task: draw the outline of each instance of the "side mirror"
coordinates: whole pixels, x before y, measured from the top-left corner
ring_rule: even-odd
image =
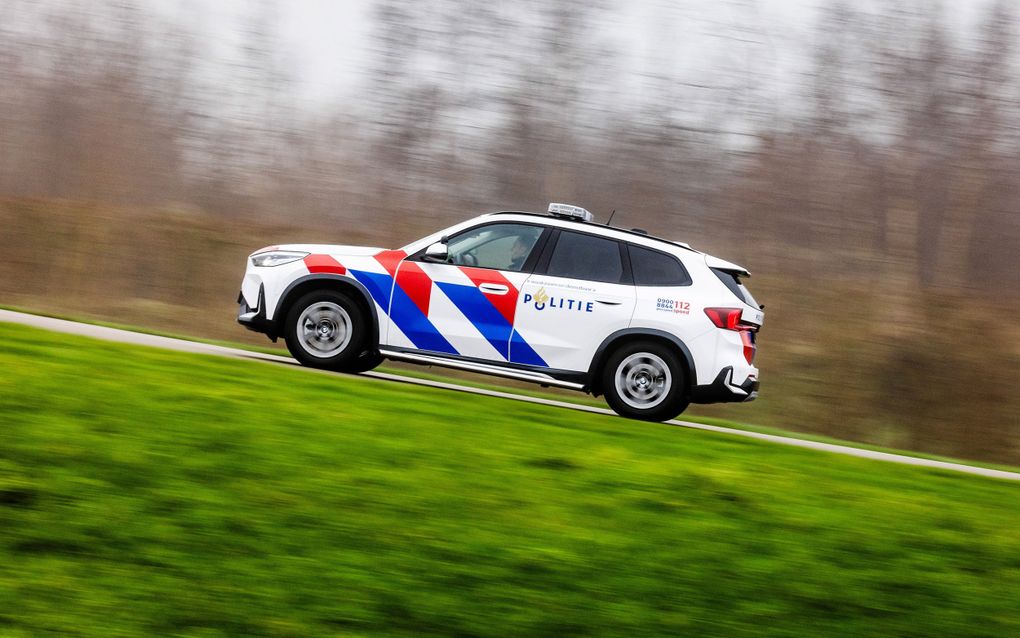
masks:
[[[449,257],[448,246],[444,241],[440,241],[431,245],[427,248],[423,257],[423,260],[431,262],[446,263]]]

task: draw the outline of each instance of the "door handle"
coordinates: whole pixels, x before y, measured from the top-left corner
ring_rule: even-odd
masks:
[[[601,304],[614,306],[621,305],[622,301],[602,299],[596,299],[596,302]]]
[[[509,290],[508,286],[497,284],[483,283],[478,286],[480,291],[486,294],[501,295],[507,294]]]

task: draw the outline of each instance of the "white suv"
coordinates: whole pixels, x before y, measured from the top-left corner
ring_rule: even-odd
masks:
[[[749,401],[757,397],[756,334],[763,322],[763,311],[739,279],[750,275],[744,268],[697,251],[685,244],[652,237],[639,230],[630,231],[592,223],[590,213],[578,207],[552,203],[548,213],[504,212],[482,215],[426,237],[397,250],[333,245],[288,245],[263,248],[250,256],[239,296],[239,323],[276,339],[282,335],[294,357],[304,365],[350,372],[370,370],[385,358],[461,369],[605,395],[610,406],[622,416],[656,421],[674,418],[691,402]]]

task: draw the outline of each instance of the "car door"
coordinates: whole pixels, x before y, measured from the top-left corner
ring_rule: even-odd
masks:
[[[448,255],[447,264],[427,261],[423,251],[401,262],[398,266],[390,310],[391,322],[387,342],[394,346],[487,361],[506,362],[520,289],[528,275],[528,270],[537,259],[540,242],[546,233],[542,225],[517,222],[491,222],[464,230],[447,239]]]
[[[635,294],[622,245],[614,239],[565,229],[558,231],[551,237],[534,274],[525,282],[519,297],[510,349],[510,362],[573,371],[587,371],[597,348],[609,334],[629,326],[635,305]]]

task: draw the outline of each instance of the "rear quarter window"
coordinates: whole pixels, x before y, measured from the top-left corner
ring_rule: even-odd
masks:
[[[666,253],[634,245],[628,245],[628,248],[635,286],[686,286],[692,283],[691,277],[681,262],[675,257]]]
[[[755,308],[760,306],[753,297],[750,292],[740,281],[738,276],[731,272],[717,268],[711,268],[712,271],[722,282],[738,299]]]

